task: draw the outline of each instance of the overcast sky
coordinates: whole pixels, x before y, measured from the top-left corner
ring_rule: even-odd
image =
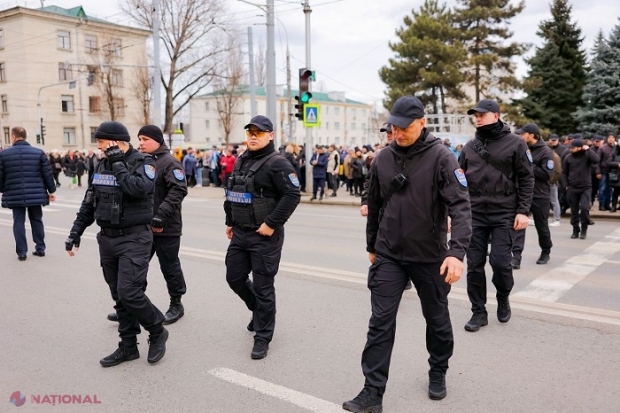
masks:
[[[387,43],[396,39],[395,30],[403,24],[403,17],[422,4],[424,0],[310,0],[312,35],[312,67],[317,73],[317,82],[321,82],[325,90],[346,91],[346,97],[370,103],[383,99],[385,86],[378,77],[378,71],[392,55]],[[300,0],[276,0],[276,39],[277,83],[286,83],[286,65],[285,56],[287,37],[291,54],[292,79],[295,88],[297,69],[305,66],[305,19]],[[588,53],[600,28],[607,37],[620,16],[620,0],[573,0],[573,16],[583,31],[585,47]],[[550,17],[549,6],[550,1],[526,0],[526,9],[511,22],[510,28],[514,33],[513,40],[540,45],[540,39],[535,35],[539,22]],[[254,28],[255,41],[266,41],[264,15],[258,8],[237,0],[226,0],[228,20],[245,32],[248,25]],[[88,15],[99,17],[120,24],[130,22],[113,0],[46,0],[45,5],[56,5],[68,8],[81,4]],[[515,61],[518,65],[517,75],[522,76],[527,73],[527,67],[521,58]],[[41,5],[38,0],[17,1],[33,8]],[[449,6],[456,4],[456,0],[446,0]],[[0,5],[4,5],[7,0],[0,0]],[[259,4],[266,0],[255,0]]]

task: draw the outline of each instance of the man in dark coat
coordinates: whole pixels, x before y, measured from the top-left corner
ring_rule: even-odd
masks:
[[[25,129],[21,127],[14,127],[11,131],[12,147],[0,152],[0,191],[3,195],[1,204],[3,208],[11,208],[13,213],[13,231],[16,243],[16,252],[20,261],[25,261],[28,249],[25,228],[25,218],[27,210],[32,230],[32,234],[35,245],[34,255],[41,257],[45,256],[44,229],[42,218],[42,206],[48,205],[50,201],[55,201],[55,194],[56,188],[49,160],[45,153],[40,149],[32,147],[26,140],[27,135]]]

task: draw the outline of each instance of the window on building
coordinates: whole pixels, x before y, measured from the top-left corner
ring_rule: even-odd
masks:
[[[362,112],[362,116],[365,117],[366,115],[366,109],[363,109]]]
[[[340,123],[338,122],[334,122],[334,128],[335,130],[339,130],[340,128]]]
[[[121,57],[122,55],[122,44],[121,39],[112,39],[110,45],[110,52],[111,52],[117,57]]]
[[[352,137],[351,139],[351,143],[352,145],[356,145],[357,144],[357,140],[356,137]]]
[[[355,117],[356,115],[356,110],[355,108],[351,108],[350,111],[351,116]]]
[[[340,113],[340,109],[341,108],[337,107],[333,110],[335,110],[335,115],[339,115]]]
[[[4,144],[9,145],[11,144],[10,128],[9,127],[5,127],[3,128]]]
[[[97,142],[97,140],[95,136],[97,129],[97,127],[90,127],[90,141],[92,144],[96,144]]]
[[[63,144],[66,145],[75,145],[76,143],[76,131],[75,127],[67,127],[63,128]]]
[[[337,135],[334,139],[334,143],[335,145],[339,145],[340,143],[340,137],[338,136]]]
[[[211,142],[211,138],[210,137],[206,137],[206,142],[209,143]]]
[[[87,85],[90,86],[96,83],[97,83],[97,67],[95,66],[87,66],[88,75],[87,76]]]
[[[68,81],[72,80],[72,72],[71,65],[66,63],[60,63],[58,64],[59,76],[59,80],[62,81]]]
[[[113,102],[116,116],[119,117],[123,117],[124,115],[125,106],[124,99],[122,98],[115,98]]]
[[[206,119],[205,124],[206,129],[210,129],[210,122],[211,121],[207,120]]]
[[[1,104],[1,108],[3,113],[7,113],[8,111],[8,96],[5,94],[0,96]]]
[[[326,115],[329,114],[329,106],[326,106],[325,109],[325,113]]]
[[[89,96],[89,113],[97,113],[101,111],[101,98],[98,96]]]
[[[87,53],[92,53],[96,51],[97,49],[97,40],[96,36],[92,35],[86,35],[85,38],[85,48]]]
[[[4,62],[0,62],[0,82],[6,82],[7,78],[6,77],[6,65]]]
[[[367,124],[363,123],[361,125],[361,130],[366,130],[366,125]]]
[[[117,86],[122,87],[123,85],[123,74],[122,70],[114,69],[112,69],[110,75],[110,79],[112,86]]]
[[[351,130],[356,130],[356,123],[351,123]]]
[[[71,48],[70,35],[70,31],[60,30],[58,32],[57,42],[57,46],[59,49],[70,50]]]
[[[0,49],[4,48],[4,38],[3,29],[0,29]]]
[[[328,130],[329,130],[329,122],[325,122],[325,129]]]
[[[69,113],[73,113],[74,111],[74,105],[73,96],[71,95],[63,95],[61,96],[62,104],[62,112]]]
[[[208,111],[210,110],[209,102],[205,102],[205,110]]]

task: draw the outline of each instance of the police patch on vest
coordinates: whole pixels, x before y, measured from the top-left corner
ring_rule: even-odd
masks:
[[[252,204],[252,194],[247,192],[243,192],[227,191],[226,194],[226,200],[233,203],[244,204]]]
[[[155,178],[155,167],[151,165],[144,165],[144,169],[146,174],[151,180]]]
[[[299,187],[300,185],[299,179],[295,173],[292,173],[288,175],[288,177],[291,182],[295,187]]]
[[[454,169],[454,174],[456,177],[458,181],[462,186],[467,187],[468,185],[465,174],[463,170],[464,169],[456,169],[455,171]]]
[[[103,174],[95,173],[93,177],[92,183],[93,185],[104,186],[120,186],[117,182],[115,176],[110,174]]]
[[[526,151],[526,155],[528,159],[531,162],[529,163],[533,163],[533,160],[532,155],[529,149]]]
[[[547,169],[552,170],[554,169],[554,161],[552,160],[548,160],[547,163]]]
[[[174,168],[173,173],[174,176],[177,180],[182,181],[185,179],[185,175],[183,171],[180,169],[175,169]]]

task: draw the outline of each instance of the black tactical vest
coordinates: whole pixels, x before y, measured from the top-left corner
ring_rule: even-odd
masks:
[[[231,204],[231,211],[234,224],[246,228],[254,229],[260,227],[266,218],[276,207],[276,200],[273,198],[264,197],[261,190],[256,190],[254,183],[254,175],[259,168],[264,165],[269,168],[276,159],[277,152],[274,152],[253,162],[246,174],[241,170],[242,160],[237,161],[227,184],[226,198]]]

